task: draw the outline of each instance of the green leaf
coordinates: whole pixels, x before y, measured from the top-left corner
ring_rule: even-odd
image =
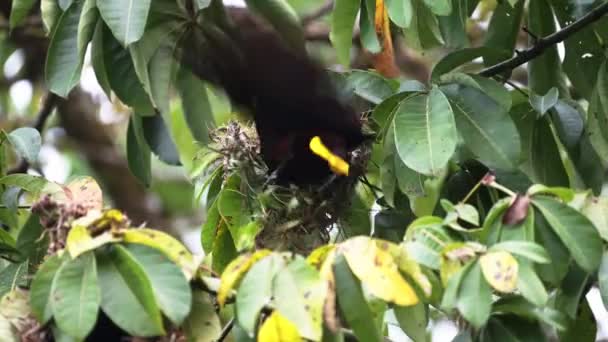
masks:
[[[410,26],[414,13],[412,4],[411,0],[386,0],[386,5],[388,9],[388,13],[391,20],[398,26],[405,28]]]
[[[96,38],[95,43],[101,42],[98,46],[103,54],[103,63],[108,83],[118,98],[125,104],[133,108],[138,115],[151,115],[155,114],[152,104],[148,95],[141,84],[134,67],[132,59],[129,50],[124,48],[112,35],[107,26],[103,25],[103,28],[96,32],[102,38]],[[102,67],[96,68],[96,76],[98,70],[104,80]],[[112,3],[114,0],[107,0],[102,2]],[[132,2],[137,0],[128,0]]]
[[[88,253],[62,264],[53,280],[50,297],[50,302],[53,313],[54,320],[60,329],[69,335],[78,339],[84,339],[94,327],[97,320],[98,313],[101,297],[97,279],[97,272],[95,258],[92,253]]]
[[[99,13],[96,5],[98,0],[84,0],[84,4],[82,10],[78,26],[77,36],[78,38],[77,44],[78,54],[82,61],[84,57],[89,43],[93,37],[97,22],[98,22]]]
[[[91,63],[97,80],[100,86],[108,98],[111,98],[111,94],[112,90],[109,81],[105,63],[104,58],[103,33],[105,25],[102,20],[98,20],[93,34],[91,45]]]
[[[429,317],[427,310],[427,305],[420,301],[418,304],[406,307],[400,306],[395,306],[393,309],[400,327],[413,341],[425,341],[427,334],[426,328],[428,324]]]
[[[172,262],[163,254],[152,248],[142,245],[129,244],[126,248],[143,269],[151,283],[158,305],[163,312],[175,326],[180,325],[190,312],[192,299],[192,293],[188,282],[180,268]]]
[[[322,335],[323,315],[323,307],[327,290],[326,283],[320,279],[319,272],[302,259],[296,259],[285,268],[279,271],[275,277],[273,283],[273,297],[277,310],[286,318],[295,324],[298,329],[300,336],[312,340],[320,340]]]
[[[336,257],[333,268],[335,280],[335,289],[341,313],[350,327],[352,328],[355,335],[360,341],[368,341],[370,342],[382,340],[380,333],[374,324],[371,324],[374,320],[372,311],[366,301],[359,281],[354,275],[350,269],[344,257],[341,255]]]
[[[550,263],[551,261],[549,254],[545,250],[542,246],[533,242],[521,241],[506,241],[493,245],[490,249],[490,251],[497,250],[503,250],[520,256],[537,263]]]
[[[559,288],[554,295],[554,307],[559,311],[568,315],[570,318],[575,319],[579,312],[579,306],[584,299],[586,294],[585,291],[588,287],[589,284],[590,274],[574,263],[570,265],[570,266],[567,274]]]
[[[14,130],[6,136],[19,156],[31,164],[36,162],[41,148],[41,140],[40,133],[36,129],[28,127],[22,127]]]
[[[536,265],[536,269],[538,274],[542,280],[554,286],[558,287],[568,271],[568,267],[571,262],[571,256],[568,250],[558,236],[551,228],[545,218],[541,215],[535,214],[535,238],[538,244],[543,245],[551,257],[551,264],[546,264]]]
[[[149,68],[150,72],[150,85],[152,98],[156,108],[165,116],[169,113],[170,91],[172,81],[175,77],[175,73],[177,70],[177,65],[174,56],[175,44],[171,43],[176,40],[176,37],[169,36],[164,38],[170,42],[162,45],[153,55],[150,60]]]
[[[363,46],[366,50],[372,53],[378,53],[382,50],[375,27],[375,0],[361,0],[361,6],[359,18],[360,35],[360,39]]]
[[[63,11],[61,9],[58,5],[56,0],[41,0],[40,5],[40,10],[42,19],[44,26],[46,32],[49,33],[53,31],[55,27],[57,22]]]
[[[15,240],[9,232],[4,229],[0,229],[0,257],[8,256],[10,258],[15,258],[17,259],[21,257],[20,251],[16,248],[16,244]]]
[[[535,184],[528,188],[527,193],[532,196],[537,195],[543,195],[554,196],[556,197],[565,203],[568,203],[574,200],[576,193],[574,189],[565,187],[550,187],[540,184]]]
[[[347,238],[362,235],[369,235],[372,229],[369,213],[371,209],[372,204],[367,201],[359,194],[355,193],[351,198],[351,202],[347,209],[343,213],[340,222],[341,233]]]
[[[593,25],[589,25],[569,36],[564,42],[564,47],[563,69],[576,92],[588,100],[592,97],[597,78],[601,77],[598,71],[606,59],[605,52],[605,41],[600,36],[599,32],[595,31]],[[592,9],[593,2],[566,0],[550,0],[554,12],[561,27],[569,25],[586,13]]]
[[[452,4],[450,0],[424,0],[424,2],[429,9],[435,14],[439,16],[445,16],[449,15],[452,11]]]
[[[31,213],[29,217],[19,232],[15,246],[24,259],[26,259],[32,265],[39,266],[46,254],[49,241],[49,238],[46,230],[42,226],[40,222],[40,218],[36,213]]]
[[[553,87],[544,95],[542,96],[532,93],[530,96],[530,103],[532,106],[541,116],[551,109],[557,104],[559,97],[559,93],[557,88]]]
[[[213,203],[208,209],[205,221],[202,226],[201,233],[201,245],[204,251],[208,253],[213,250],[216,237],[220,228],[220,224],[224,224],[218,209],[218,200],[216,199]]]
[[[186,69],[181,68],[178,73],[176,86],[181,99],[185,119],[192,134],[195,139],[205,145],[210,142],[209,131],[215,127],[215,122],[211,105],[208,95],[208,90],[203,82]]]
[[[518,1],[513,7],[505,1],[497,2],[496,7],[493,12],[485,37],[484,46],[498,50],[508,52],[502,56],[489,56],[483,60],[488,65],[494,65],[510,57],[515,48],[518,37],[521,31],[521,23],[524,11],[525,1]]]
[[[561,341],[584,341],[593,342],[597,340],[598,324],[587,300],[582,300],[582,307],[577,314],[576,319],[568,324],[566,331],[559,335]]]
[[[558,100],[553,108],[554,108],[552,119],[558,135],[560,139],[569,152],[569,153],[573,154],[583,135],[584,127],[584,111],[578,104],[578,103],[566,100]],[[572,156],[573,160],[576,156]]]
[[[23,262],[21,263],[12,263],[0,270],[0,298],[17,288],[17,286],[23,286],[27,285],[28,269],[28,262]]]
[[[597,152],[602,162],[603,166],[608,165],[608,138],[606,134],[608,131],[608,105],[604,106],[599,94],[595,92],[589,104],[586,128],[587,128],[589,136],[589,141],[594,150]],[[607,75],[606,79],[608,79]]]
[[[11,186],[18,187],[34,194],[37,194],[51,183],[44,178],[37,176],[26,174],[13,174],[0,178],[0,184],[7,186]]]
[[[445,167],[455,150],[457,139],[457,131],[451,106],[444,94],[437,88],[433,88],[428,96],[418,96],[406,99],[399,106],[395,114],[394,125],[395,142],[397,151],[403,162],[412,169],[418,172],[429,175],[437,175]]]
[[[274,275],[283,267],[284,261],[277,255],[272,255],[262,259],[252,266],[243,279],[238,289],[236,299],[236,319],[238,323],[249,335],[253,337],[258,319],[259,314],[264,305],[268,304],[272,296],[272,286]]]
[[[548,300],[548,294],[542,282],[529,261],[518,259],[519,268],[518,271],[517,288],[523,297],[531,303],[540,307],[544,306]]]
[[[429,49],[441,45],[443,42],[437,18],[425,4],[420,0],[410,0],[412,3],[414,11],[410,25],[404,29],[404,34],[409,46],[412,48],[420,51]]]
[[[51,303],[51,293],[53,281],[59,269],[66,260],[56,255],[52,256],[43,263],[38,270],[35,275],[30,288],[30,304],[34,315],[41,324],[45,324],[52,318],[53,314]]]
[[[166,94],[162,97],[158,97],[153,91],[151,84],[152,74],[169,74],[173,66],[173,60],[160,66],[156,65],[152,65],[151,61],[160,49],[166,49],[173,50],[178,39],[178,35],[184,27],[181,22],[173,18],[166,20],[167,12],[163,12],[163,21],[155,20],[157,15],[155,3],[153,3],[151,9],[149,23],[145,32],[140,40],[131,44],[128,48],[131,55],[135,71],[143,87],[152,100],[156,108],[164,112],[168,110],[168,102]]]
[[[57,0],[58,4],[61,9],[61,10],[65,11],[66,10],[71,6],[74,1],[75,0]]]
[[[456,308],[459,298],[458,296],[460,288],[465,275],[468,273],[473,266],[474,262],[469,262],[461,268],[448,279],[448,283],[445,289],[441,303],[441,308],[448,310],[452,310]]]
[[[393,81],[385,78],[377,73],[368,71],[355,70],[350,72],[346,81],[350,87],[354,89],[354,93],[358,96],[374,104],[378,104],[395,93],[398,85]]]
[[[506,342],[522,342],[541,341],[545,340],[545,336],[541,327],[538,323],[527,320],[515,315],[503,315],[498,316],[494,316],[488,321],[487,325],[481,332],[481,341]]]
[[[212,266],[213,270],[219,273],[222,273],[228,264],[238,256],[237,250],[227,225],[225,220],[220,220],[221,224],[218,226],[212,252],[213,256],[212,261]]]
[[[202,291],[194,291],[192,298],[192,311],[182,325],[182,326],[187,337],[190,341],[203,342],[210,342],[217,341],[222,331],[221,321],[216,313],[215,306],[210,295]]]
[[[529,156],[530,162],[537,182],[550,186],[560,186],[569,187],[569,180],[564,165],[560,157],[560,151],[555,138],[551,125],[547,118],[542,118],[534,123],[531,141],[531,150]]]
[[[599,289],[604,306],[604,307],[608,308],[608,250],[603,253],[602,259],[598,273],[598,281]]]
[[[484,57],[484,60],[490,58],[498,59],[508,55],[503,51],[485,47],[477,47],[475,48],[469,48],[459,49],[452,52],[443,57],[433,68],[431,78],[433,81],[437,82],[441,76],[455,69],[480,57]]]
[[[114,36],[125,47],[134,42],[138,41],[143,35],[146,24],[151,2],[151,0],[105,0],[97,2],[98,8],[102,17],[111,30]]]
[[[425,182],[428,177],[418,173],[415,171],[409,168],[404,164],[399,155],[395,153],[393,158],[394,162],[394,176],[397,180],[397,184],[401,192],[411,198],[414,197],[425,196]]]
[[[490,167],[507,169],[511,169],[518,164],[520,157],[520,137],[514,123],[506,111],[492,98],[481,91],[472,87],[452,84],[441,88],[449,98],[455,113],[456,125],[468,148],[485,164]]]
[[[535,196],[532,201],[535,207],[539,210],[567,248],[578,265],[590,273],[595,272],[599,266],[602,252],[602,242],[600,237],[592,222],[582,214],[567,205],[547,197]]]
[[[330,35],[330,40],[336,50],[338,61],[345,66],[350,66],[350,51],[352,44],[353,29],[356,17],[359,10],[359,2],[351,0],[336,0],[334,4],[332,15],[332,19]]]
[[[224,221],[227,225],[237,250],[241,250],[246,247],[247,247],[243,240],[252,240],[243,235],[244,231],[241,229],[250,222],[251,216],[247,207],[246,197],[242,192],[242,182],[239,174],[235,173],[227,179],[218,199],[218,210]]]
[[[379,131],[384,133],[388,131],[394,117],[395,112],[401,102],[402,101],[411,96],[413,96],[412,92],[403,92],[392,95],[385,99],[375,106],[371,115],[375,122],[381,127]]]
[[[491,78],[488,78],[476,75],[470,75],[484,93],[489,96],[501,106],[504,110],[509,111],[511,108],[513,103],[512,94],[507,90],[503,84]]]
[[[149,147],[143,136],[143,130],[141,122],[142,118],[134,115],[130,117],[127,133],[127,138],[126,142],[127,154],[127,158],[129,169],[134,176],[146,187],[150,186],[152,178],[151,171],[151,152]]]
[[[451,15],[438,17],[440,27],[443,38],[445,41],[445,46],[451,48],[463,48],[469,46],[469,39],[467,33],[467,25],[468,19],[474,9],[477,6],[478,0],[451,0],[453,9],[450,14]]]
[[[608,242],[608,197],[591,197],[586,199],[585,203],[581,209],[581,211],[594,225],[603,239]]]
[[[119,245],[113,245],[110,249],[97,251],[96,255],[97,259],[98,275],[102,295],[101,306],[104,312],[119,327],[133,336],[158,336],[164,334],[161,314],[156,302],[152,286],[143,269],[126,249]]]
[[[166,123],[162,115],[158,114],[153,116],[148,116],[142,117],[142,122],[143,134],[146,141],[152,152],[162,161],[170,165],[181,165],[179,154]]]
[[[439,269],[440,263],[440,254],[444,245],[452,241],[447,231],[443,226],[443,219],[436,217],[421,217],[410,224],[406,231],[405,240],[407,249],[411,256],[419,263],[433,269]]]
[[[79,54],[78,29],[84,2],[79,1],[68,8],[61,16],[52,34],[45,65],[45,79],[51,91],[56,94],[62,97],[66,97],[75,86],[79,83],[83,62],[84,54]]]
[[[565,78],[563,74],[557,48],[558,47],[554,45],[544,50],[543,54],[532,60],[528,63],[529,86],[532,91],[538,94],[546,94],[552,87],[557,87],[560,93],[567,93],[567,88],[565,84]],[[536,0],[529,3],[528,10],[528,29],[538,37],[544,37],[554,33],[556,29],[554,16],[548,0]]]
[[[26,18],[30,11],[33,6],[36,2],[35,0],[13,0],[12,3],[12,7],[10,11],[10,20],[9,27],[11,30],[20,25],[22,21]]]
[[[475,262],[468,272],[465,273],[462,279],[458,293],[458,297],[456,306],[465,319],[473,325],[478,328],[484,325],[489,318],[492,304],[492,292],[490,287],[483,276],[479,262]]]
[[[512,313],[529,320],[537,320],[554,327],[559,330],[563,330],[566,326],[567,318],[564,314],[550,307],[538,307],[527,301],[523,298],[518,296],[507,296],[509,297],[504,297],[495,302],[493,306],[493,312],[497,313],[506,314]]]

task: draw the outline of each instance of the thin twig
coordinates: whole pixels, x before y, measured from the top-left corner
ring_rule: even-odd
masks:
[[[538,36],[532,32],[531,32],[527,26],[523,26],[522,29],[525,33],[526,33],[532,38],[534,42],[537,42],[538,40]]]
[[[217,342],[223,342],[224,339],[228,336],[234,325],[234,318],[232,318],[224,327],[220,335],[216,341]]]
[[[46,122],[52,113],[57,104],[59,97],[53,93],[49,92],[46,96],[38,113],[35,121],[32,127],[41,132],[44,128]],[[28,162],[24,159],[14,168],[9,170],[7,174],[21,173],[25,173],[30,166]]]
[[[320,7],[308,14],[303,16],[301,20],[301,25],[305,26],[316,20],[321,18],[329,13],[330,13],[333,8],[334,2],[333,0],[328,0]]]
[[[523,51],[519,54],[512,58],[489,67],[483,70],[479,73],[481,76],[490,77],[516,68],[543,54],[546,49],[565,40],[570,36],[598,20],[608,13],[608,3],[605,3],[595,8],[575,22],[548,36],[538,39],[533,47]]]

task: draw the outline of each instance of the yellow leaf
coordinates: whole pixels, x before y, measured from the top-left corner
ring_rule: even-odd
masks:
[[[258,334],[258,342],[298,342],[302,340],[298,333],[296,326],[276,311],[274,311],[270,316],[262,325]]]
[[[484,277],[493,288],[500,292],[507,293],[513,292],[516,287],[518,275],[518,261],[509,253],[504,251],[488,252],[480,258],[480,263]]]
[[[395,62],[393,45],[390,27],[390,23],[388,14],[388,10],[383,0],[376,0],[375,23],[375,27],[376,33],[382,45],[382,50],[380,53],[373,55],[373,60],[374,68],[382,75],[389,78],[395,78],[399,76],[400,72]]]
[[[259,250],[252,254],[250,253],[241,255],[228,264],[221,276],[220,288],[219,289],[217,299],[220,306],[224,305],[226,300],[229,296],[234,288],[238,285],[246,273],[257,261],[270,254],[271,250]]]
[[[108,231],[101,234],[93,238],[85,226],[74,226],[69,232],[66,243],[66,247],[71,257],[74,258],[86,252],[97,248],[108,243],[120,241],[120,238]]]
[[[321,267],[331,251],[335,249],[335,245],[331,244],[327,245],[324,245],[316,249],[311,253],[309,255],[306,260],[310,265],[318,269]]]
[[[432,293],[432,285],[429,279],[422,271],[418,263],[410,257],[404,245],[399,245],[383,240],[375,240],[378,247],[383,250],[391,254],[401,272],[408,274],[417,284],[427,297],[430,297]]]
[[[138,229],[127,229],[120,231],[124,242],[145,245],[159,250],[180,267],[188,280],[192,279],[198,267],[198,264],[191,253],[186,248],[183,244],[171,236],[163,232],[157,230],[145,228]]]
[[[388,302],[403,306],[407,306],[417,304],[419,300],[414,290],[408,282],[401,276],[397,265],[391,254],[378,247],[376,243],[370,238],[361,236],[350,239],[341,244],[340,249],[346,258],[349,266],[353,272],[373,295]]]
[[[87,213],[87,215],[74,221],[66,239],[66,248],[73,259],[89,250],[93,250],[105,244],[113,242],[117,242],[122,240],[111,231],[104,231],[100,234],[94,237],[91,234],[90,226],[104,219],[104,214],[96,210],[92,210]]]

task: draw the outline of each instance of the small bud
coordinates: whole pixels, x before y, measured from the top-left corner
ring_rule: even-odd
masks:
[[[505,213],[502,220],[503,224],[508,225],[515,225],[519,224],[525,220],[527,216],[528,210],[530,203],[530,198],[528,194],[517,194],[514,201]]]

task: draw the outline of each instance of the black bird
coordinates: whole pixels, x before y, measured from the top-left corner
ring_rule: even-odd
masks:
[[[360,117],[351,107],[339,100],[329,76],[320,64],[308,57],[304,51],[297,51],[283,40],[279,34],[258,18],[248,14],[239,16],[233,29],[221,30],[216,26],[203,24],[193,27],[181,40],[181,63],[200,78],[222,87],[234,104],[244,108],[253,116],[261,143],[262,158],[274,172],[279,183],[310,184],[322,184],[333,174],[348,175],[347,154],[363,142],[367,137],[362,133]]]

